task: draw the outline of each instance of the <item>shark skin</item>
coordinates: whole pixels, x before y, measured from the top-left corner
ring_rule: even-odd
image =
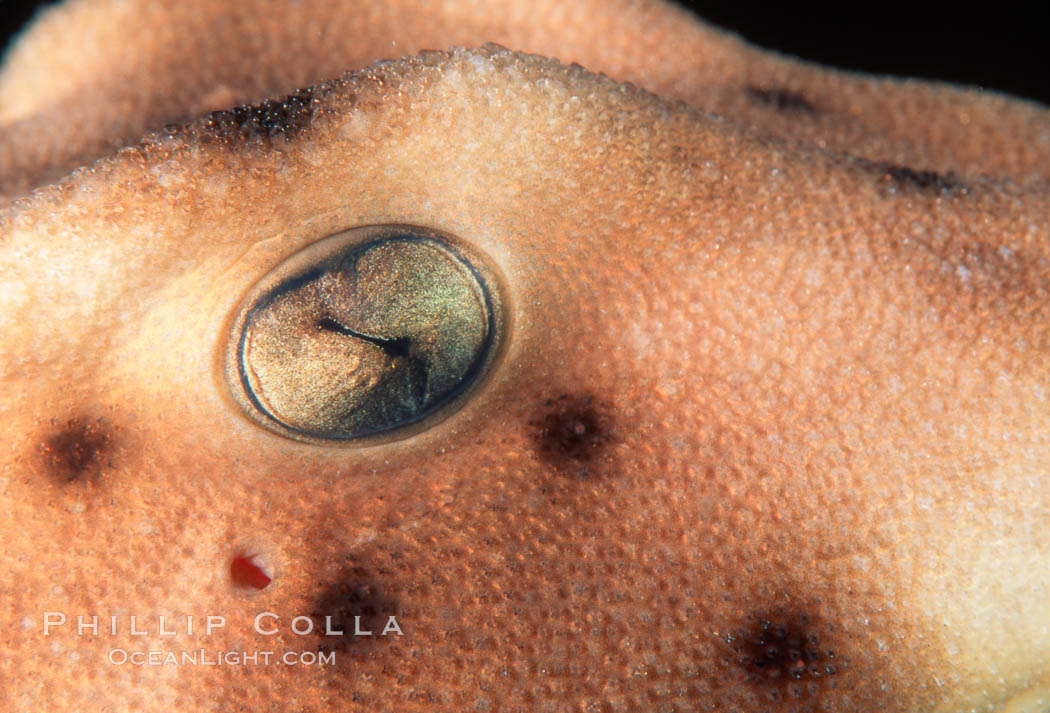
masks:
[[[855,76],[763,53],[664,2],[522,3],[151,3],[79,0],[43,13],[0,70],[0,182],[8,203],[0,214],[0,593],[1,711],[464,711],[1045,711],[1050,700],[1050,337],[1049,112],[1037,104],[945,85]],[[329,237],[374,225],[446,235],[495,295],[495,348],[478,381],[442,411],[371,439],[332,441],[282,431],[252,409],[233,374],[246,305],[262,280]]]

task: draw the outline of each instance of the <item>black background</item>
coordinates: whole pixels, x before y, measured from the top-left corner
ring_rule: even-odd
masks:
[[[1050,55],[1045,24],[1037,11],[1040,4],[978,3],[981,13],[961,10],[961,4],[881,1],[857,3],[820,4],[803,0],[763,4],[754,0],[683,2],[710,22],[740,34],[755,44],[834,66],[879,73],[936,78],[1000,90],[1050,103],[1050,82],[1047,77]],[[0,38],[5,43],[31,16],[38,3],[25,0],[0,0]]]

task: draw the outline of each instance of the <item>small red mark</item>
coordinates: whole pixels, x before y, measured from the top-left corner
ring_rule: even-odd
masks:
[[[261,590],[270,585],[271,579],[262,568],[254,562],[255,555],[236,556],[232,561],[230,567],[231,579],[236,586]]]

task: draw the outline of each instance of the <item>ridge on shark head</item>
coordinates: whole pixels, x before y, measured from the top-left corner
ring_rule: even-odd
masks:
[[[46,12],[12,50],[0,74],[0,443],[4,608],[0,666],[12,710],[442,710],[1045,711],[1050,697],[1050,490],[1047,167],[1050,115],[1043,106],[972,90],[843,74],[765,54],[662,2],[472,3],[115,2],[78,0]]]

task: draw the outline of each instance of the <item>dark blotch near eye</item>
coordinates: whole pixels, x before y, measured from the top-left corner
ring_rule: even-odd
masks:
[[[238,137],[245,140],[256,139],[295,138],[308,128],[319,112],[324,99],[333,92],[328,84],[301,90],[282,99],[267,100],[258,104],[241,106],[231,110],[216,112],[210,115],[204,129],[207,134],[220,138]]]
[[[725,639],[726,657],[731,664],[742,670],[744,682],[755,689],[764,700],[802,704],[801,710],[820,710],[821,697],[838,684],[838,677],[847,664],[833,645],[834,631],[816,612],[778,611],[756,615],[743,626],[736,628]]]
[[[538,456],[561,472],[584,477],[593,475],[596,467],[604,458],[615,441],[611,410],[590,394],[562,394],[557,397],[545,399],[537,410],[537,415],[530,423],[534,429],[533,438]]]
[[[397,639],[396,634],[381,635],[391,616],[399,617],[399,607],[397,599],[385,589],[376,576],[366,566],[356,565],[346,569],[324,586],[316,600],[312,616],[315,621],[315,632],[320,633],[319,651],[332,651],[347,652],[351,654],[368,652],[374,645]],[[330,630],[343,632],[342,636],[324,636],[326,629],[326,617],[331,617]],[[355,636],[355,631],[370,631],[370,636]]]
[[[810,114],[814,114],[818,112],[817,108],[801,94],[787,90],[772,88],[763,88],[755,86],[747,86],[745,90],[748,96],[756,102],[782,111],[799,112]]]
[[[866,170],[898,188],[918,191],[933,194],[953,195],[966,192],[966,185],[955,175],[951,173],[943,174],[928,170],[917,170],[887,162],[876,162],[865,159],[856,159],[857,163]]]
[[[97,478],[101,471],[112,448],[112,431],[102,419],[90,419],[75,417],[53,430],[44,440],[41,447],[52,476],[57,483],[65,484]]]

